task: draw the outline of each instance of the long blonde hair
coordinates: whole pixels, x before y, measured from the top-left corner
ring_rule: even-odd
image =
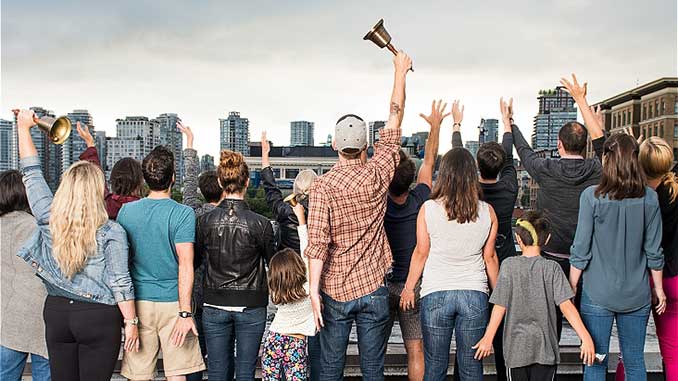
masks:
[[[669,192],[670,201],[675,202],[678,197],[678,182],[675,175],[671,170],[673,164],[674,156],[670,145],[664,139],[657,137],[650,137],[641,144],[639,152],[639,157],[640,163],[647,177],[651,179],[659,179],[661,184],[668,188]]]
[[[97,229],[107,222],[108,216],[104,204],[104,176],[102,172],[96,165],[86,161],[78,161],[69,167],[62,177],[61,183],[54,196],[49,224],[52,237],[53,254],[62,272],[69,278],[83,269],[89,256],[95,254],[97,249],[96,236]]]

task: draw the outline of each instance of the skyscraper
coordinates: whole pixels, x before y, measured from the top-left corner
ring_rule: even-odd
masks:
[[[95,140],[95,144],[100,162],[103,170],[106,171],[107,169],[106,156],[107,150],[106,131],[96,131],[94,136]]]
[[[67,114],[68,119],[71,121],[72,129],[70,137],[62,145],[62,159],[61,166],[62,172],[66,171],[70,166],[70,165],[79,160],[79,156],[87,147],[85,142],[78,136],[76,124],[78,121],[85,125],[89,128],[90,134],[95,135],[92,115],[86,109],[77,109]]]
[[[561,127],[568,122],[577,120],[577,111],[574,100],[565,90],[563,86],[558,86],[554,89],[544,90],[539,91],[539,110],[534,119],[534,129],[532,135],[532,147],[534,150],[545,149],[550,150],[557,149],[558,133]]]
[[[369,122],[368,137],[368,145],[372,146],[375,142],[379,140],[379,130],[385,127],[386,122],[384,121],[371,121],[373,122]]]
[[[13,121],[0,119],[0,171],[3,171],[16,168],[14,159],[15,151],[14,146],[15,148],[14,128]]]
[[[249,141],[250,137],[249,132],[249,119],[241,117],[239,112],[230,112],[228,118],[220,119],[220,149],[222,150],[227,149],[233,151],[242,153],[245,156],[249,156]]]
[[[208,154],[206,154],[201,157],[200,162],[200,171],[203,172],[216,170],[215,169],[214,157]]]
[[[174,113],[164,113],[156,118],[159,124],[159,144],[163,145],[169,148],[174,154],[176,166],[176,180],[177,184],[182,184],[184,174],[183,153],[183,135],[177,127],[177,123],[180,118]]]
[[[314,146],[314,123],[307,121],[290,121],[291,133],[291,146]]]
[[[478,141],[466,141],[465,145],[463,146],[468,150],[469,150],[473,157],[476,158],[477,152],[479,148],[480,144]]]
[[[107,138],[106,157],[106,165],[109,172],[115,163],[119,160],[126,157],[131,157],[141,161],[155,146],[159,145],[160,140],[159,125],[159,121],[142,116],[129,116],[124,119],[116,119],[116,137]]]
[[[478,126],[479,132],[479,144],[490,142],[498,142],[498,119],[485,119],[481,118],[480,126]]]
[[[33,127],[30,132],[35,146],[38,152],[45,179],[51,190],[55,192],[58,186],[62,172],[62,145],[53,144],[47,136],[38,127]],[[31,107],[38,118],[45,116],[55,117],[54,112],[45,109],[41,107]],[[69,140],[74,138],[72,135]]]

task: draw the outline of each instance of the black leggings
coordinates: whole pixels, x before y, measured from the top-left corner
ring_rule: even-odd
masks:
[[[48,296],[44,306],[44,315],[46,335],[52,381],[109,381],[114,371],[119,353],[121,342],[122,315],[117,306],[76,301],[60,297]]]

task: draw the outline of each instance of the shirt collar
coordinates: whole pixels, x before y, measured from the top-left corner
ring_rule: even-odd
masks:
[[[341,160],[341,158],[333,167],[339,169],[337,168],[349,167],[358,166],[363,164],[361,158],[356,158],[358,159]]]

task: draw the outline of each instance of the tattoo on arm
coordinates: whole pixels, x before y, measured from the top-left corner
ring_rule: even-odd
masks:
[[[401,112],[401,108],[397,103],[393,102],[391,102],[390,113],[391,116],[396,116],[400,114]]]

